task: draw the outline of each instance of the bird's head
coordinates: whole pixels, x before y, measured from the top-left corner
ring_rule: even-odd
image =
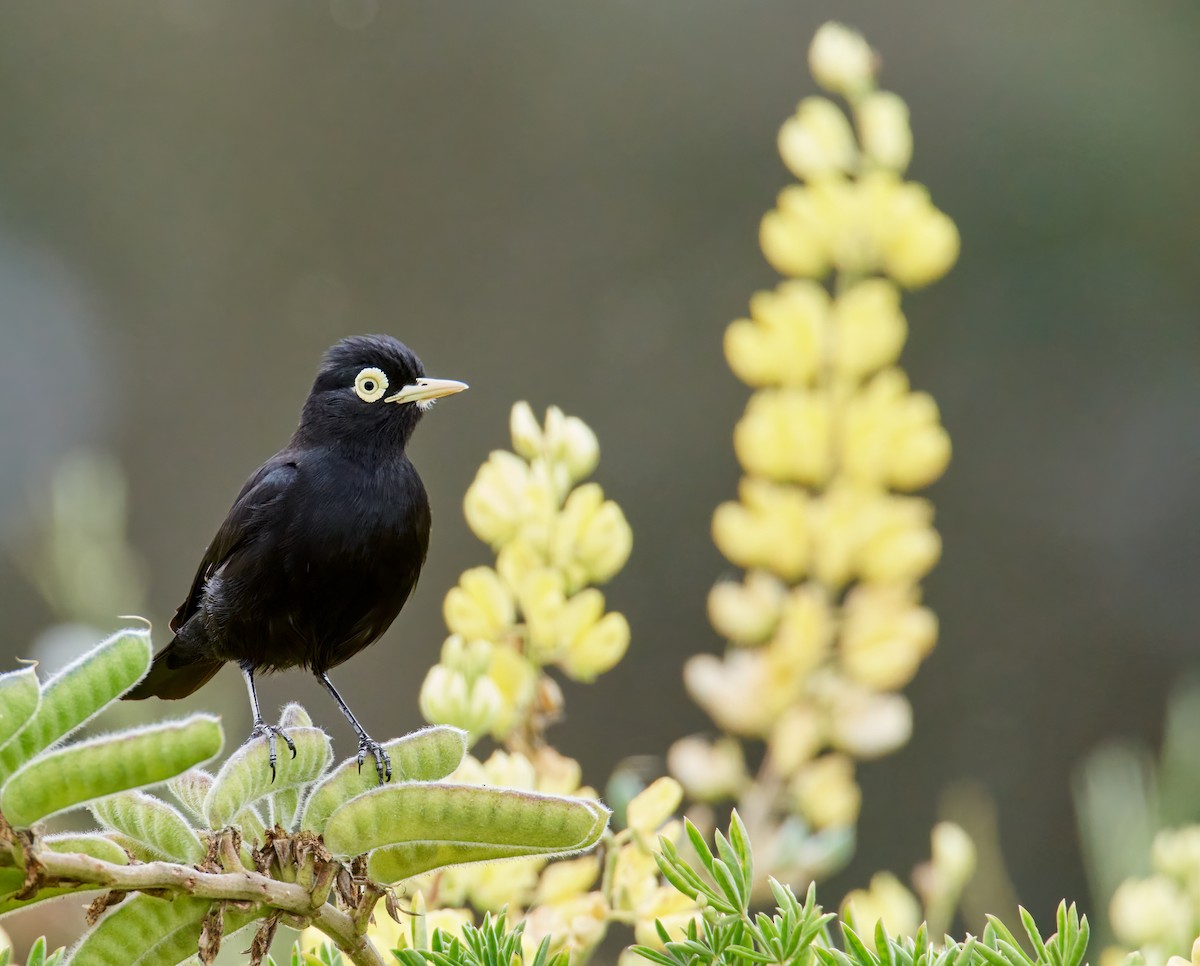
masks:
[[[370,445],[390,444],[404,447],[424,412],[439,398],[468,388],[464,382],[426,377],[421,361],[405,344],[388,335],[351,336],[339,341],[326,352],[301,416],[300,434],[316,441],[359,440]]]

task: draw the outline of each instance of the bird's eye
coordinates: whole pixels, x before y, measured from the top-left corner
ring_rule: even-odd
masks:
[[[382,398],[388,386],[388,379],[383,371],[374,367],[369,367],[360,371],[355,379],[354,388],[357,395],[365,402],[375,402]]]

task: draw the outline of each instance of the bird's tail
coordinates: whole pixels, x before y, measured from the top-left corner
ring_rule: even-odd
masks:
[[[154,657],[150,671],[137,685],[123,696],[123,700],[139,700],[151,697],[173,700],[189,696],[211,679],[225,662],[201,659],[189,661],[180,652],[177,638]]]

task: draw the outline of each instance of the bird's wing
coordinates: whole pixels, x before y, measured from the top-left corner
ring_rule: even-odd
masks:
[[[271,508],[278,505],[298,476],[298,467],[293,454],[280,453],[262,466],[248,479],[210,544],[199,566],[189,593],[170,623],[171,630],[177,632],[197,610],[204,593],[206,582],[261,528],[264,518],[270,516]]]

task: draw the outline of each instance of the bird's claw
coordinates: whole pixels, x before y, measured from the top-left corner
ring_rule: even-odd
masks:
[[[392,767],[390,758],[381,744],[363,734],[359,740],[357,763],[359,774],[361,772],[366,756],[369,752],[373,756],[380,785],[390,781],[392,777]]]
[[[269,725],[260,720],[254,723],[249,740],[260,737],[265,737],[268,743],[269,761],[271,772],[271,779],[272,785],[276,778],[276,764],[277,760],[276,737],[281,738],[291,753],[291,757],[295,759],[297,752],[294,741],[278,726]]]

